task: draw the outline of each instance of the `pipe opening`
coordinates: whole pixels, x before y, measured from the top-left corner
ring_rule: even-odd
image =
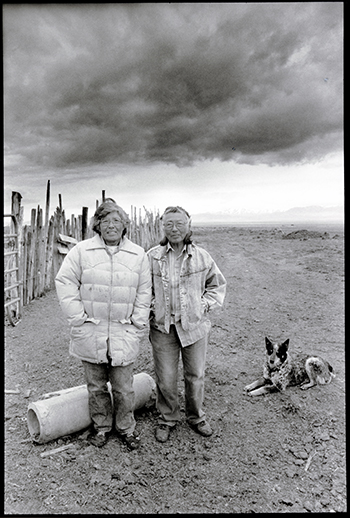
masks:
[[[38,418],[34,410],[29,408],[28,412],[27,417],[28,428],[33,440],[38,440],[40,437],[41,430],[40,429],[40,423]]]

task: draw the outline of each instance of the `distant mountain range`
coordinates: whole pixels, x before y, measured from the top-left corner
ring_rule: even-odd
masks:
[[[344,220],[344,208],[340,206],[334,207],[309,206],[307,207],[296,207],[283,211],[259,211],[235,210],[203,213],[197,214],[192,214],[192,220],[194,224],[207,223],[238,223],[261,222],[286,222],[290,223],[297,222],[337,222],[342,223]]]

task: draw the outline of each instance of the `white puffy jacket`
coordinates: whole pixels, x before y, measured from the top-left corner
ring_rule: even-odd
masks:
[[[114,366],[127,365],[135,361],[139,350],[140,330],[147,327],[151,297],[151,279],[148,259],[144,250],[124,237],[121,242],[118,251],[112,255],[99,235],[80,242],[71,249],[64,260],[55,280],[60,306],[70,325],[70,354],[91,363],[107,363],[107,346]]]

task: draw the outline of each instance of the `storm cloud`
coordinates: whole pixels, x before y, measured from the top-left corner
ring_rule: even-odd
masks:
[[[28,171],[62,170],[63,175],[72,169],[113,164],[173,164],[182,167],[206,160],[232,161],[241,164],[287,165],[318,161],[342,149],[343,109],[342,3],[300,2],[296,3],[218,4],[25,4],[3,6],[5,127],[5,164],[7,174],[24,168]]]

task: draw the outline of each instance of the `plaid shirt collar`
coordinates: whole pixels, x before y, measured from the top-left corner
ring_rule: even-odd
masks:
[[[185,250],[186,251],[188,256],[191,256],[192,254],[192,244],[184,244],[183,248],[181,252],[182,254]],[[169,241],[163,248],[163,254],[161,255],[165,255],[171,250],[175,251],[174,250],[171,245]]]

